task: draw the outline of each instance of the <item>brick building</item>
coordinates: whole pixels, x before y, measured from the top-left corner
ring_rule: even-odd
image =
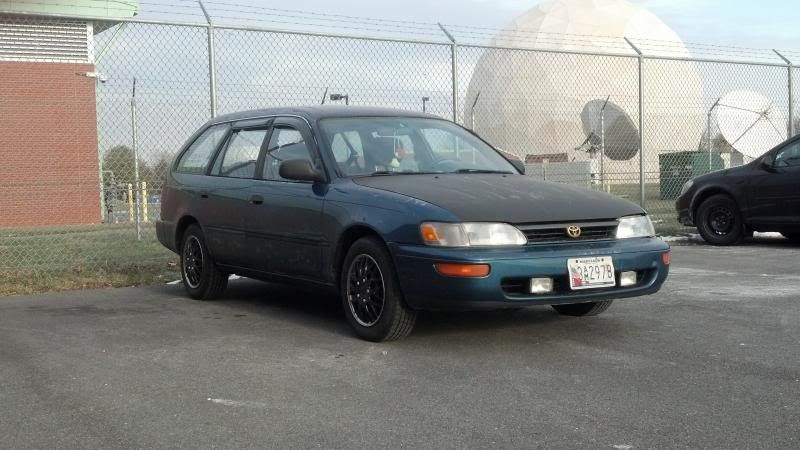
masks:
[[[0,2],[0,227],[23,227],[98,223],[102,221],[95,90],[94,33],[110,22],[100,20],[136,14],[135,6],[121,14],[119,8],[97,11],[97,1],[86,1],[87,7],[50,5],[43,2]],[[87,17],[83,19],[65,19],[58,16]]]

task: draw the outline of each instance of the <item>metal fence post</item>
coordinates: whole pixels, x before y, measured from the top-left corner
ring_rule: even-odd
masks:
[[[134,185],[133,190],[135,209],[135,219],[137,240],[142,241],[141,218],[141,200],[139,187],[140,185],[139,164],[138,141],[137,119],[136,102],[136,78],[134,78],[133,83],[131,101],[131,121],[133,154],[134,158]]]
[[[451,58],[452,66],[451,70],[452,80],[452,97],[453,119],[453,123],[458,123],[458,49],[458,45],[452,34],[440,23],[437,24],[451,42]]]
[[[645,162],[644,127],[644,116],[643,107],[644,103],[643,99],[644,95],[643,88],[644,85],[643,74],[644,54],[626,37],[624,39],[638,55],[638,83],[639,135],[640,147],[639,151],[640,161],[640,168],[639,172],[640,180],[640,206],[644,209],[646,204],[645,197],[646,193]]]
[[[100,218],[102,223],[108,223],[112,220],[108,215],[108,208],[106,202],[106,197],[105,192],[106,188],[104,179],[105,175],[103,156],[100,144],[98,140],[98,175],[100,195]],[[98,54],[94,60],[95,68],[99,68],[101,61],[108,51],[113,45],[116,40],[128,26],[128,22],[122,22],[115,30],[112,36]],[[98,83],[96,82],[103,79],[101,74],[95,81],[95,93],[98,87],[105,83],[102,82]]]
[[[216,67],[215,58],[215,31],[211,17],[208,13],[202,1],[203,0],[198,0],[198,3],[207,21],[208,53],[209,85],[210,109],[211,118],[217,117]]]
[[[788,76],[788,125],[787,132],[788,134],[787,139],[792,137],[795,135],[794,112],[793,78],[793,63],[787,58],[775,49],[772,50],[787,64]]]
[[[606,182],[605,165],[605,159],[606,153],[605,146],[605,110],[610,99],[610,93],[602,106],[600,113],[601,129],[601,134],[600,163],[601,185],[601,190],[606,193],[606,187],[608,183]]]

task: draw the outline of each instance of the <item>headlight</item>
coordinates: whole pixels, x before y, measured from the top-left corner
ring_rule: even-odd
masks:
[[[433,246],[450,247],[495,246],[521,246],[527,244],[527,239],[521,231],[512,225],[501,223],[447,223],[425,222],[420,227],[421,235],[425,244]]]
[[[655,235],[655,231],[651,221],[647,215],[641,215],[639,216],[630,216],[619,219],[619,224],[617,228],[616,237],[618,239],[641,237],[651,237]]]
[[[690,179],[683,185],[681,189],[680,194],[681,195],[685,194],[693,185],[693,180]]]

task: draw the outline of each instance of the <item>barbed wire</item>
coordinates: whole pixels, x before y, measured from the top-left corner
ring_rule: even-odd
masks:
[[[332,13],[323,13],[319,12],[289,9],[266,7],[260,6],[256,7],[251,5],[218,1],[205,1],[204,4],[211,5],[222,5],[234,7],[239,7],[249,9],[275,11],[275,12],[299,14],[338,20],[342,19],[355,20],[361,20],[375,22],[382,24],[390,23],[430,27],[438,27],[438,23],[406,20],[376,18],[348,15]],[[184,1],[194,1],[192,0],[181,0]]]
[[[246,22],[254,22],[261,23],[265,22],[272,23],[276,23],[284,25],[291,25],[307,27],[307,26],[314,27],[321,26],[318,24],[307,22],[281,20],[269,18],[249,19],[239,17],[223,15],[216,15],[215,18],[225,19],[229,19]],[[376,33],[386,33],[388,31],[380,28],[362,27],[348,25],[336,24],[335,29],[340,29],[360,31],[366,31]],[[404,31],[403,35],[428,36],[441,36],[441,33],[434,32],[414,31]],[[331,26],[325,29],[331,29],[335,27]],[[353,36],[354,38],[358,38],[358,36]]]
[[[241,2],[220,0],[209,0],[204,2],[213,20],[220,23],[227,21],[250,23],[265,23],[322,30],[348,30],[381,35],[443,37],[435,22],[381,18],[247,4]],[[510,46],[534,45],[583,47],[595,50],[599,48],[629,52],[631,48],[617,36],[581,34],[493,27],[447,23],[443,25],[465,44],[501,42]],[[656,39],[644,36],[628,36],[642,48],[654,54],[675,55],[689,51],[692,55],[717,56],[725,58],[754,59],[775,61],[778,57],[772,50],[752,47]],[[141,16],[173,16],[206,20],[197,0],[169,0],[158,2],[144,0],[139,2]],[[59,0],[55,2],[37,1],[26,1],[25,5],[46,6],[78,7],[107,12],[130,12],[130,8],[109,4],[103,0]],[[784,56],[800,57],[800,50],[784,50]]]

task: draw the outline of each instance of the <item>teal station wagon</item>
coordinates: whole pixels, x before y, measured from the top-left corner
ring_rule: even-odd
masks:
[[[535,180],[524,175],[522,162],[506,157],[469,130],[432,115],[388,109],[324,106],[250,111],[218,117],[205,124],[179,152],[163,190],[161,218],[156,227],[160,242],[180,255],[183,284],[191,298],[210,299],[223,295],[230,273],[270,281],[294,283],[339,293],[345,315],[359,337],[375,342],[408,336],[420,311],[514,308],[550,304],[561,314],[576,316],[595,315],[607,309],[614,299],[655,294],[668,276],[669,247],[655,236],[650,219],[638,205],[601,192]]]

